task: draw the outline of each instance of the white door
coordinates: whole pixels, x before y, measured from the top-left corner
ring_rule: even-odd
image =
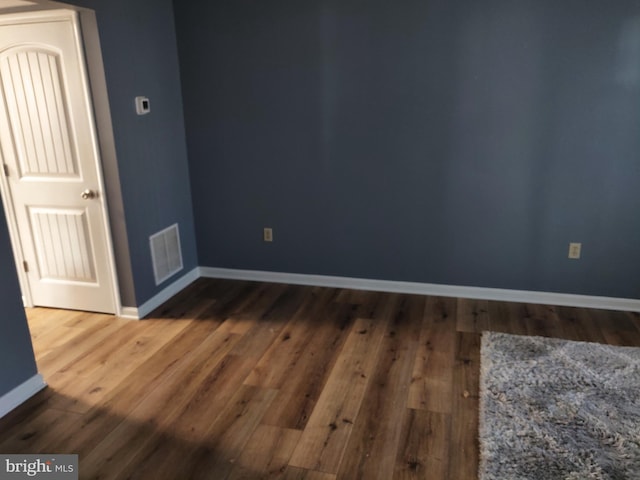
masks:
[[[6,210],[15,230],[13,234],[17,259],[26,272],[23,277],[34,305],[112,313],[116,310],[114,273],[103,189],[92,110],[88,92],[86,74],[75,12],[59,11],[36,18],[31,16],[0,18],[0,141],[2,156],[5,165],[4,194]]]

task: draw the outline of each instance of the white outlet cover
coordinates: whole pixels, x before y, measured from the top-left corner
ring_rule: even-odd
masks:
[[[144,115],[149,113],[150,111],[150,102],[148,98],[143,96],[137,96],[139,97],[135,97],[136,113],[139,115]]]
[[[581,255],[581,243],[575,242],[573,242],[569,244],[569,249],[568,258],[573,259],[580,259]]]

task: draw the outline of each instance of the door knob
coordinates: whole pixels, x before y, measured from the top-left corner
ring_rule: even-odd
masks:
[[[88,199],[92,199],[96,197],[96,193],[93,190],[87,189],[81,193],[82,200],[83,199],[87,200]]]

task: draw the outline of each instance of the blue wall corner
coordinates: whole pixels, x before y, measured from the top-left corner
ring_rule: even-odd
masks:
[[[0,318],[0,397],[29,379],[37,373],[37,369],[25,312],[21,300],[21,295],[5,218],[4,211],[0,211],[0,292],[2,311]]]

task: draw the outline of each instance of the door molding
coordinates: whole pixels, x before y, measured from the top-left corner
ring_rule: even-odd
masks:
[[[76,51],[80,60],[79,64],[83,81],[83,90],[81,94],[85,96],[87,104],[91,145],[94,155],[98,186],[101,193],[98,200],[104,213],[102,221],[105,237],[106,250],[108,254],[107,265],[109,281],[113,295],[114,315],[121,315],[122,308],[109,213],[107,202],[108,193],[104,178],[102,152],[100,146],[94,106],[95,86],[91,84],[85,49],[85,37],[88,33],[86,29],[92,30],[96,25],[90,21],[83,32],[80,24],[81,16],[79,12],[73,9],[57,9],[53,10],[32,11],[0,15],[0,27],[15,24],[31,24],[60,21],[71,21],[75,42]],[[8,181],[3,171],[1,172],[0,189],[13,249],[15,262],[25,307],[34,307],[33,300],[26,273],[22,267],[23,257],[17,220],[12,201]],[[100,95],[106,97],[106,85]],[[4,159],[0,151],[0,158],[4,164]],[[92,34],[97,35],[97,28]]]

